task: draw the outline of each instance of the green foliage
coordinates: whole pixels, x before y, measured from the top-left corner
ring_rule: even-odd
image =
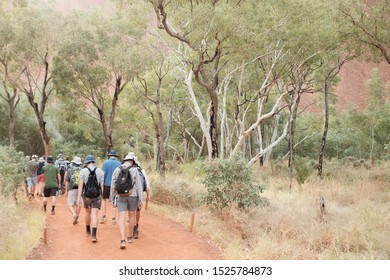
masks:
[[[295,178],[297,181],[299,185],[305,184],[304,183],[310,175],[310,170],[311,170],[310,166],[310,162],[308,158],[303,158],[297,157],[296,156],[294,165],[295,173]]]
[[[206,175],[203,182],[206,188],[207,192],[204,198],[204,201],[211,210],[220,210],[231,207],[235,205],[240,209],[247,209],[252,206],[264,206],[268,204],[267,200],[260,195],[265,187],[255,183],[251,170],[246,164],[243,159],[235,158],[228,160],[221,160],[213,162],[205,166],[205,171]]]
[[[18,188],[23,181],[24,175],[23,177],[22,170],[24,166],[23,155],[21,152],[16,151],[14,147],[10,146],[0,146],[0,194],[7,196],[12,196],[16,198],[16,193]]]

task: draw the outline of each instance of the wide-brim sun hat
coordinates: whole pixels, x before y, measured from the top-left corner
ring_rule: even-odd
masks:
[[[53,163],[54,161],[54,160],[52,156],[48,156],[47,159],[48,164],[49,163]]]
[[[123,160],[124,161],[132,160],[135,161],[135,157],[136,157],[134,153],[130,152],[130,154],[129,152]]]
[[[84,161],[84,164],[87,164],[91,162],[95,163],[96,162],[93,155],[87,155]]]
[[[76,155],[71,162],[75,164],[80,165],[82,164],[81,158],[80,157],[76,157]]]
[[[37,158],[38,160],[38,156],[36,155],[32,155],[32,158]]]
[[[118,157],[118,155],[116,151],[115,150],[111,150],[107,155],[107,156],[111,156]]]
[[[84,164],[87,164],[91,162],[95,163],[96,162],[93,155],[87,155],[84,161]]]
[[[40,157],[39,160],[39,162],[44,162],[46,160],[42,157]]]

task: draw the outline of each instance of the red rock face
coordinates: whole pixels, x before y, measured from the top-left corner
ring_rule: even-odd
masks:
[[[363,110],[366,106],[368,98],[369,93],[367,84],[372,75],[372,70],[375,68],[379,68],[384,86],[384,90],[386,90],[386,84],[390,82],[390,65],[385,62],[379,63],[381,64],[356,61],[351,61],[344,66],[341,70],[340,75],[340,81],[336,89],[336,93],[338,97],[337,108],[338,110],[342,110],[347,108],[348,106],[352,105],[356,106],[359,110]]]

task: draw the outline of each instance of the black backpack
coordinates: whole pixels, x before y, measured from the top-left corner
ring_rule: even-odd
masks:
[[[131,166],[128,167],[120,166],[120,171],[118,175],[117,179],[115,183],[115,189],[118,194],[129,194],[134,185],[133,182],[130,172],[130,170]]]
[[[65,172],[67,168],[67,165],[65,160],[61,158],[60,158],[58,163],[58,167],[61,172]]]
[[[95,171],[96,171],[96,167],[94,170],[92,170],[87,167],[90,173],[89,174],[88,179],[86,183],[84,183],[84,195],[89,198],[94,198],[98,197],[101,193],[101,189],[98,182]]]

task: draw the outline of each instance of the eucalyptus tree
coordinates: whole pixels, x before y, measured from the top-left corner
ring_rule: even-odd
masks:
[[[5,10],[0,6],[0,70],[1,78],[0,97],[7,103],[8,107],[9,122],[8,129],[8,137],[10,146],[15,144],[15,134],[14,130],[15,124],[15,111],[20,99],[19,91],[17,86],[17,82],[20,78],[23,71],[24,61],[19,59],[18,51],[22,51],[26,46],[19,46],[20,38],[18,38],[19,35],[26,36],[18,32],[24,30],[17,25],[21,22],[18,20],[20,12],[18,13],[16,8],[9,10]]]
[[[371,58],[380,59],[384,58],[390,65],[390,52],[389,48],[390,44],[390,34],[389,30],[390,22],[390,6],[388,0],[378,0],[374,1],[362,0],[349,0],[347,1],[341,1],[339,9],[345,21],[345,24],[341,25],[340,31],[352,40],[353,48],[358,49],[362,48],[364,49],[368,48],[369,52],[365,53],[366,57],[371,53]]]
[[[56,48],[58,37],[60,33],[59,25],[61,22],[61,15],[53,11],[48,4],[46,7],[40,6],[41,2],[29,2],[24,4],[18,12],[20,13],[18,25],[22,30],[17,30],[19,33],[20,44],[27,46],[25,50],[19,50],[17,55],[24,65],[18,69],[23,69],[22,76],[18,79],[17,86],[26,96],[29,103],[33,110],[37,120],[41,138],[45,151],[46,157],[51,153],[50,138],[46,125],[46,117],[45,113],[49,100],[53,93],[52,75],[51,71],[53,59],[56,54]]]
[[[106,152],[112,149],[114,144],[113,139],[116,110],[118,105],[119,97],[131,78],[143,62],[133,52],[137,43],[137,38],[142,35],[145,25],[133,18],[133,22],[128,22],[120,13],[112,14],[103,11],[77,13],[72,16],[66,26],[67,35],[61,43],[58,56],[55,61],[55,83],[59,92],[65,97],[80,100],[78,111],[83,111],[100,121],[106,144]]]

